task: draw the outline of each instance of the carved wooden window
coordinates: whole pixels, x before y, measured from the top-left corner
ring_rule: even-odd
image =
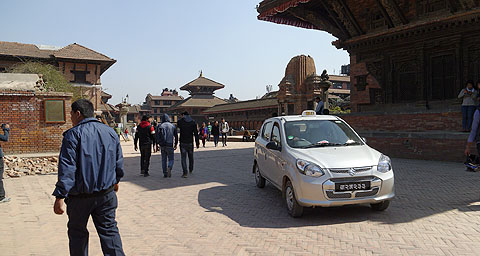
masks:
[[[447,4],[447,0],[420,0],[422,1],[417,1],[417,15],[420,16],[427,15],[430,13],[438,12],[439,11],[446,10],[448,6]]]
[[[376,12],[370,15],[370,29],[373,30],[382,28],[387,27],[387,23],[384,17],[381,12]]]
[[[364,91],[366,87],[367,83],[367,75],[360,75],[362,76],[357,76],[355,77],[356,81],[357,92],[358,91]]]
[[[77,71],[73,70],[70,72],[74,74],[74,80],[70,82],[81,83],[87,83],[86,75],[90,72],[88,71]]]
[[[417,99],[417,84],[416,73],[412,72],[404,72],[399,74],[399,99],[401,102],[405,102],[414,101]]]
[[[435,100],[442,100],[455,98],[455,59],[453,54],[448,55],[436,56],[431,58],[431,87],[430,85],[431,93],[431,98]]]

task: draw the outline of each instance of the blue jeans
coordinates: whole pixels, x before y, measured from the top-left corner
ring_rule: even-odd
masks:
[[[217,146],[219,141],[219,135],[215,135],[213,136],[214,138],[214,145]]]
[[[462,106],[462,122],[463,130],[470,130],[472,125],[474,113],[476,109],[476,107],[474,106]]]
[[[115,214],[118,203],[116,193],[112,191],[103,195],[85,198],[71,196],[65,200],[67,207],[67,214],[69,219],[68,224],[68,231],[70,255],[88,255],[88,247],[89,233],[87,229],[87,223],[91,215],[100,240],[102,249],[104,255],[125,255],[122,248],[122,243],[121,239],[115,218]]]
[[[181,162],[183,171],[183,173],[185,176],[188,172],[189,171],[192,172],[193,170],[194,165],[193,150],[193,143],[180,143],[181,158]],[[189,162],[188,171],[187,170],[187,157],[188,155]]]
[[[162,169],[164,174],[167,174],[167,157],[168,159],[168,168],[172,169],[173,168],[174,160],[174,148],[169,146],[163,146],[161,147],[162,165]]]

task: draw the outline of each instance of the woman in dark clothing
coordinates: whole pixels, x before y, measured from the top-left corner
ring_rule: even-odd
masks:
[[[215,121],[214,126],[212,128],[212,132],[211,132],[214,138],[214,143],[215,147],[216,147],[219,141],[220,129],[218,121]]]
[[[199,137],[201,138],[203,147],[205,147],[205,142],[207,138],[208,132],[208,128],[207,128],[205,123],[203,121],[201,129],[199,130],[199,134],[200,136]]]

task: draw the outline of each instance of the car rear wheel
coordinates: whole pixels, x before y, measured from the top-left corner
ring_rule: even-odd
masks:
[[[285,187],[284,194],[285,192],[285,198],[289,215],[295,218],[297,217],[301,217],[303,214],[303,206],[299,205],[296,199],[296,198],[293,187],[290,181],[287,181]]]
[[[264,188],[265,186],[266,181],[264,177],[261,174],[258,165],[259,164],[255,164],[254,166],[254,170],[256,185],[259,188]]]
[[[388,200],[384,201],[383,201],[379,203],[371,204],[371,208],[375,211],[383,211],[387,209],[390,203],[390,201]]]

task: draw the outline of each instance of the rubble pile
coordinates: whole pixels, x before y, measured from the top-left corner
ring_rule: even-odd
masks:
[[[29,175],[42,175],[52,173],[56,173],[58,170],[58,157],[50,157],[28,158],[22,158],[14,156],[4,156],[5,171],[3,177],[4,178],[12,178],[24,176]]]

